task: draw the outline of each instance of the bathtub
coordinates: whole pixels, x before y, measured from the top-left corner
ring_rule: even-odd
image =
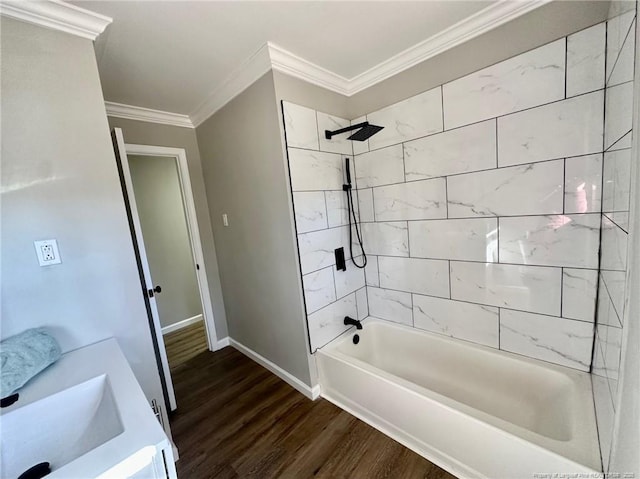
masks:
[[[521,478],[602,477],[590,375],[574,370],[369,317],[363,324],[359,344],[353,345],[352,338],[356,330],[350,331],[317,351],[316,356],[322,396],[458,477]]]

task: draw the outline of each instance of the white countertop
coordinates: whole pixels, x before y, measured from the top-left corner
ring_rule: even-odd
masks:
[[[112,338],[65,354],[58,361],[32,380],[19,391],[19,400],[11,406],[4,408],[0,411],[0,424],[3,416],[35,402],[99,376],[107,375],[124,431],[106,442],[69,463],[51,472],[47,477],[53,479],[88,478],[125,476],[133,473],[156,453],[156,446],[164,447],[170,444],[167,437],[151,408],[116,340]],[[38,427],[38,418],[34,416],[32,424],[25,424],[25,427]]]

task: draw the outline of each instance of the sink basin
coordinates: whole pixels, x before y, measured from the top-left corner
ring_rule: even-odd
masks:
[[[19,399],[16,404],[17,408],[0,415],[1,442],[1,478],[15,479],[32,466],[42,462],[49,462],[53,472],[124,432],[122,421],[115,402],[108,376],[103,374],[21,407]]]

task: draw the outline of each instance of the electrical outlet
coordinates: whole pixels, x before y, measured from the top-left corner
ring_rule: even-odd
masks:
[[[57,242],[55,239],[49,239],[51,240],[35,241],[34,240],[34,244],[40,266],[45,266],[57,264],[61,264],[61,261],[58,249]]]

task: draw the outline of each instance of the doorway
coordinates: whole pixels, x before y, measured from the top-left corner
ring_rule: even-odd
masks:
[[[156,353],[169,408],[174,411],[177,407],[171,371],[194,355],[208,349],[214,351],[217,345],[217,340],[210,297],[185,151],[181,149],[143,145],[125,144],[121,129],[115,128],[114,138],[131,226],[139,262],[149,314],[152,336],[156,345]]]

